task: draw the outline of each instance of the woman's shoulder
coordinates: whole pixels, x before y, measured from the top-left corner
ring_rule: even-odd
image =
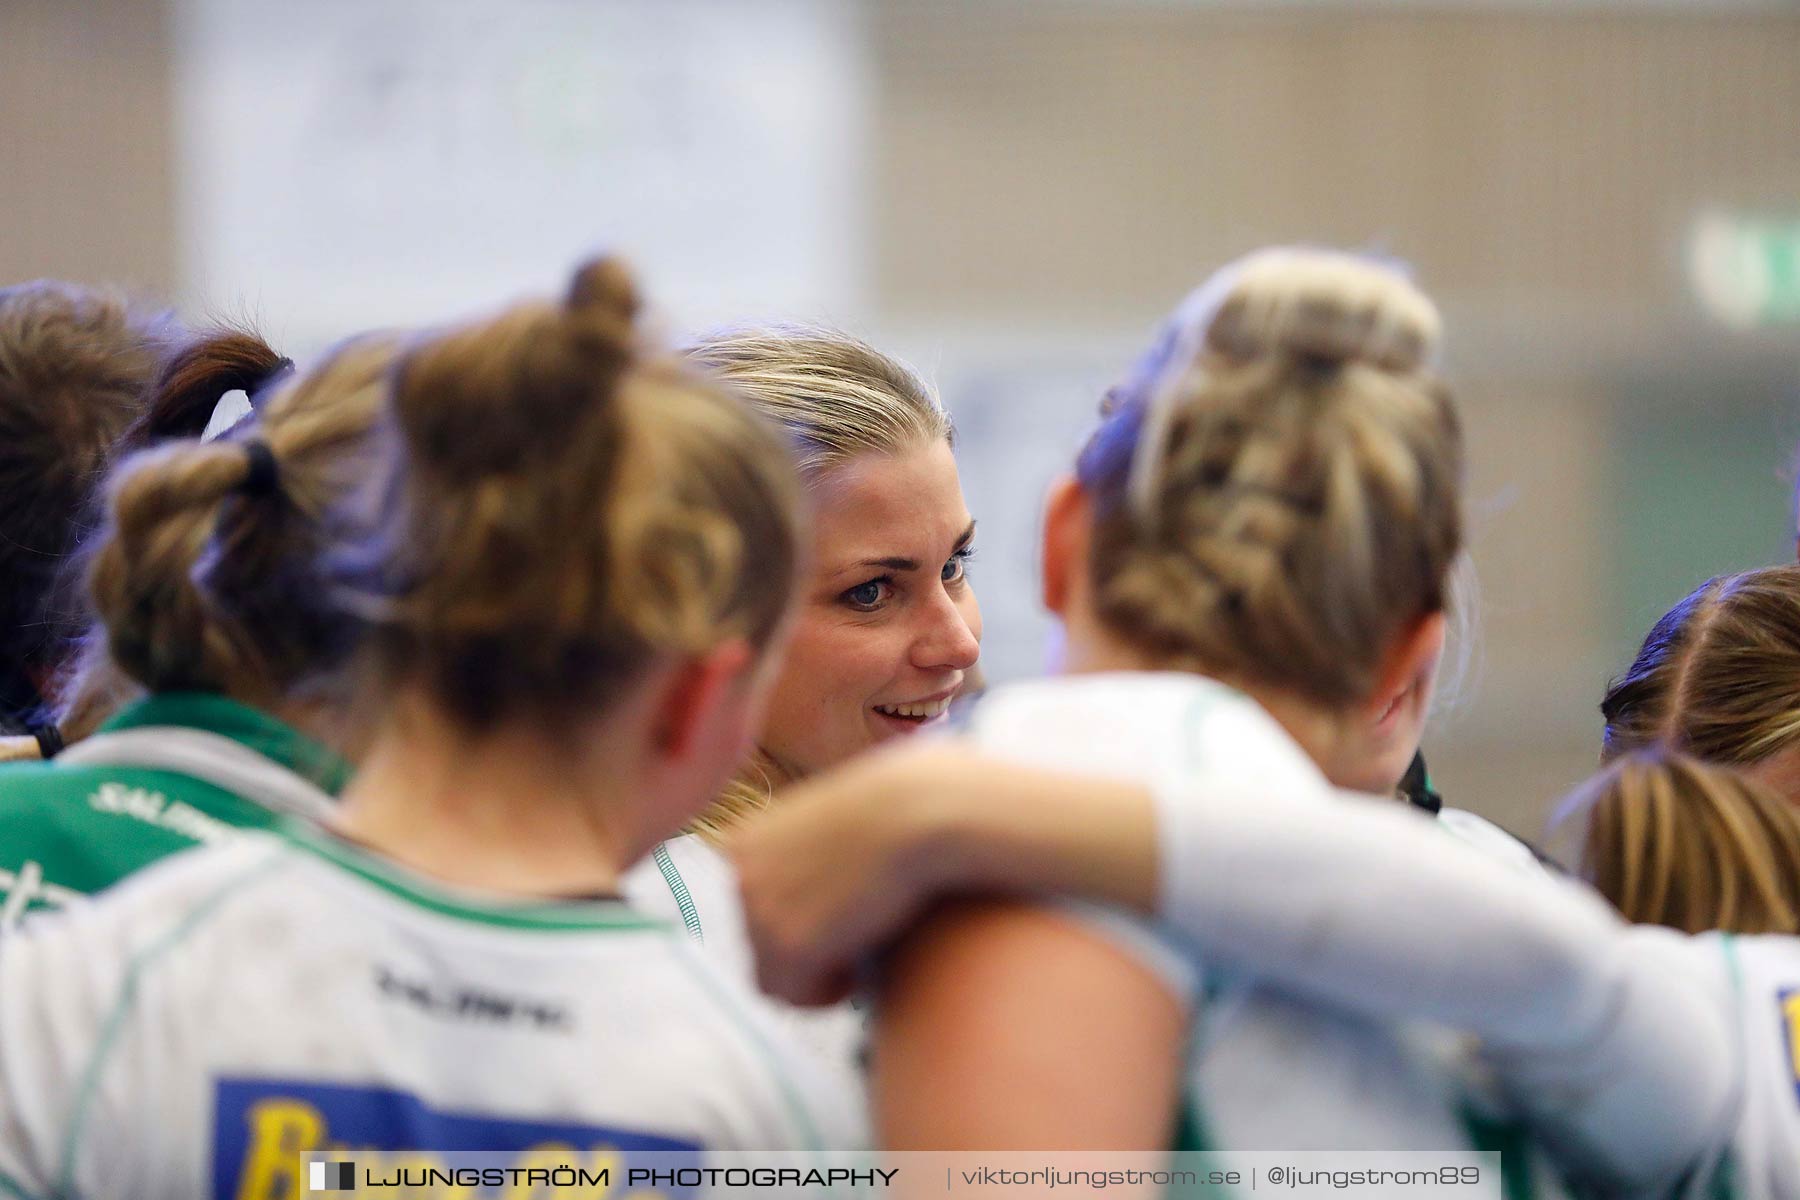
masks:
[[[726,904],[735,911],[738,906],[735,871],[726,855],[700,834],[685,834],[663,841],[624,874],[620,887],[627,901],[646,910],[679,919],[684,901],[697,905],[704,899],[710,912]]]
[[[987,752],[1039,765],[1141,779],[1164,779],[1223,785],[1232,781],[1255,779],[1262,788],[1319,790],[1327,785],[1315,765],[1281,725],[1250,697],[1216,680],[1184,672],[1121,672],[1073,675],[996,687],[971,713],[967,733]]]
[[[269,834],[247,834],[226,844],[198,847],[166,856],[93,895],[70,894],[48,911],[25,911],[15,928],[0,932],[0,974],[16,968],[51,981],[64,974],[91,984],[105,963],[108,969],[128,963],[151,974],[194,939],[204,939],[214,925],[232,920],[234,898],[274,879],[274,862],[288,851],[281,841]]]
[[[1437,814],[1437,822],[1460,841],[1484,856],[1524,873],[1539,875],[1553,875],[1553,871],[1540,860],[1529,844],[1497,824],[1468,810],[1446,807]]]
[[[1089,936],[1105,943],[1148,975],[1155,977],[1175,999],[1187,1008],[1195,1007],[1207,983],[1201,955],[1191,942],[1166,923],[1116,906],[1077,900],[1045,901],[1044,909]]]
[[[1062,675],[998,684],[985,694],[972,710],[979,721],[992,722],[998,714],[1045,714],[1076,709],[1097,713],[1140,712],[1145,708],[1173,709],[1186,713],[1195,708],[1207,710],[1244,706],[1261,711],[1247,695],[1214,679],[1188,672],[1170,671],[1116,671]]]
[[[0,927],[29,909],[60,906],[107,888],[166,857],[198,845],[215,845],[231,840],[245,828],[269,824],[272,815],[203,781],[167,771],[41,763],[0,767],[0,901]]]
[[[749,978],[754,969],[734,867],[719,849],[699,834],[688,834],[665,840],[621,878],[621,892],[634,909],[678,926],[719,965],[740,978]]]

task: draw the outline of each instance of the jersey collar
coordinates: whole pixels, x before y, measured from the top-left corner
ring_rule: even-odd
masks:
[[[488,926],[543,932],[639,931],[673,934],[673,927],[666,922],[640,914],[622,900],[504,900],[435,880],[370,852],[324,828],[289,822],[280,828],[287,840],[383,891],[437,915]]]
[[[173,692],[153,695],[127,706],[98,729],[93,737],[135,730],[168,727],[206,732],[233,741],[282,766],[335,797],[343,789],[352,771],[342,757],[277,718],[223,696],[197,692]],[[70,758],[74,748],[58,757]]]

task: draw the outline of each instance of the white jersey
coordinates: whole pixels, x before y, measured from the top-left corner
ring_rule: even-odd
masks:
[[[1722,1178],[1728,1182],[1730,1195],[1748,1200],[1789,1200],[1800,1195],[1800,938],[1709,934],[1691,939],[1718,994],[1731,1005],[1747,1071],[1740,1112]]]
[[[650,857],[633,867],[621,880],[621,893],[636,910],[680,926],[717,966],[750,988],[755,988],[755,963],[734,866],[725,856],[699,835],[684,835],[661,843]],[[865,1094],[861,1058],[866,1036],[864,1017],[848,1002],[826,1007],[801,1008],[772,997],[760,996],[772,1019],[783,1028],[795,1046],[813,1055],[820,1069],[830,1074],[839,1089],[861,1101]]]
[[[695,943],[704,946],[711,959],[740,980],[754,977],[754,957],[743,916],[735,871],[728,859],[701,836],[689,834],[672,838],[659,844],[648,858],[641,860],[622,877],[621,890],[628,902],[641,911],[681,926]]]
[[[263,833],[170,857],[89,904],[32,919],[0,944],[0,1193],[39,1197],[294,1197],[301,1151],[342,1147],[403,1152],[412,1166],[422,1151],[606,1152],[853,1148],[865,1140],[851,1104],[787,1047],[752,995],[703,957],[682,932],[613,901],[503,903],[429,881],[325,835],[294,829],[287,840]]]
[[[1468,810],[1445,807],[1436,814],[1437,824],[1479,853],[1522,872],[1547,876],[1551,874],[1528,845],[1495,823]]]
[[[1631,1186],[1601,1186],[1603,1195],[1681,1196],[1685,1200],[1793,1200],[1800,1195],[1800,939],[1780,936],[1688,935],[1659,927],[1628,926],[1610,947],[1598,945],[1558,991],[1607,997],[1599,1035],[1571,1037],[1568,1029],[1549,1028],[1518,1043],[1490,1045],[1484,1054],[1510,1092],[1543,1124],[1552,1140],[1566,1133],[1574,1161],[1622,1161]]]
[[[1251,974],[1204,961],[1174,931],[1115,913],[1086,915],[1090,924],[1147,961],[1195,1011],[1183,1148],[1241,1151],[1276,1149],[1468,1149],[1483,1143],[1461,1059],[1434,1030],[1408,1029],[1320,1004],[1299,1001],[1262,984]],[[968,731],[984,750],[1030,764],[1203,790],[1222,804],[1258,804],[1273,791],[1299,804],[1328,801],[1333,788],[1299,747],[1260,707],[1224,685],[1186,674],[1131,673],[1064,677],[995,689],[976,708]]]
[[[1691,937],[1667,929],[1628,926],[1591,889],[1552,875],[1499,843],[1383,798],[1334,791],[1303,763],[1278,764],[1285,735],[1255,707],[1206,682],[1116,677],[1071,685],[1064,704],[1048,690],[1001,710],[1004,740],[1036,760],[1109,771],[1110,757],[1126,753],[1156,796],[1161,918],[1176,931],[1160,941],[1185,955],[1194,988],[1234,972],[1375,1020],[1423,1020],[1478,1036],[1484,1063],[1541,1144],[1556,1152],[1564,1170],[1606,1195],[1800,1198],[1800,1104],[1795,1023],[1800,1017],[1800,941]],[[1033,725],[1052,732],[1046,749],[1030,753]],[[1185,760],[1157,746],[1187,746]]]

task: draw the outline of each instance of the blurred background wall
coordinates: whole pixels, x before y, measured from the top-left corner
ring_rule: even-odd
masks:
[[[0,282],[43,275],[119,281],[175,299],[189,314],[246,317],[299,356],[367,326],[436,321],[556,284],[576,255],[610,245],[639,260],[673,333],[747,316],[826,319],[899,351],[937,381],[959,422],[965,486],[982,527],[975,579],[986,610],[988,672],[999,680],[1039,670],[1050,628],[1035,604],[1036,505],[1086,429],[1095,401],[1184,291],[1226,258],[1268,241],[1320,241],[1406,258],[1449,318],[1448,362],[1470,426],[1478,619],[1473,662],[1426,742],[1439,784],[1451,800],[1534,834],[1552,797],[1592,768],[1600,693],[1656,615],[1707,575],[1793,556],[1789,464],[1800,425],[1800,4],[1709,2],[1216,4],[1177,0],[718,0],[316,0],[0,0],[0,82],[7,166],[0,173]]]

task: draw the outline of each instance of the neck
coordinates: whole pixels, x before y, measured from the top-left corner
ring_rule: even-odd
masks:
[[[331,748],[347,760],[354,762],[360,757],[361,745],[347,745],[345,736],[351,732],[349,724],[338,715],[338,709],[326,704],[314,702],[282,701],[267,706],[266,712],[284,724],[313,740]]]
[[[475,735],[453,723],[431,703],[417,699],[399,702],[371,739],[361,763],[338,808],[335,823],[347,835],[410,868],[456,885],[522,896],[582,895],[615,890],[622,871],[636,855],[636,842],[624,818],[635,772],[599,738],[579,745],[515,723]]]
[[[777,758],[776,756],[759,746],[754,753],[752,760],[744,765],[744,769],[754,768],[759,771],[771,794],[790,784],[797,782],[804,777],[804,773]]]
[[[1169,668],[1119,637],[1087,615],[1084,608],[1062,613],[1064,634],[1059,674],[1077,674],[1128,671],[1157,671]]]
[[[1242,688],[1280,724],[1335,786],[1361,789],[1355,781],[1355,773],[1347,769],[1346,726],[1342,715],[1290,694],[1262,688]]]
[[[1061,674],[1104,673],[1126,671],[1154,671],[1166,669],[1152,658],[1110,638],[1071,639],[1066,646]]]

